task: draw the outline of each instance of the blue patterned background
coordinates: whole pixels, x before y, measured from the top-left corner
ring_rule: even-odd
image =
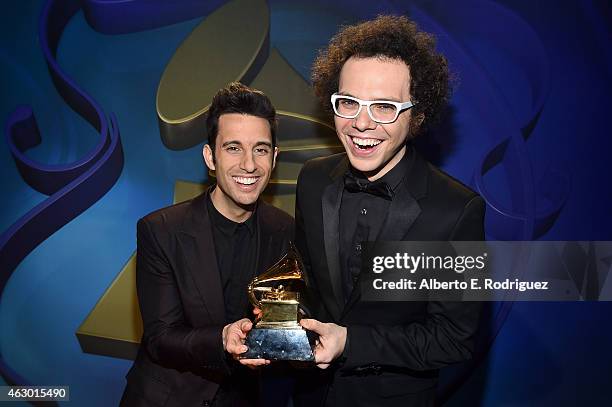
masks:
[[[612,240],[611,158],[612,150],[609,127],[612,62],[610,47],[611,14],[609,1],[601,0],[542,1],[508,0],[337,2],[270,0],[270,42],[307,81],[313,58],[339,26],[384,13],[407,13],[425,30],[437,34],[439,49],[446,54],[457,78],[451,107],[440,128],[421,142],[424,152],[447,172],[478,189],[488,202],[487,233],[490,239]],[[163,70],[182,41],[222,1],[205,2],[204,12],[195,12],[199,1],[173,2],[131,0],[117,4],[132,8],[133,14],[94,15],[106,24],[106,35],[89,26],[81,9],[69,20],[59,42],[56,60],[66,76],[95,100],[110,128],[113,112],[122,145],[123,165],[108,166],[108,174],[92,180],[84,194],[93,204],[43,241],[13,267],[16,249],[4,245],[25,215],[52,199],[18,172],[8,138],[0,144],[0,166],[3,198],[0,203],[2,275],[8,278],[0,298],[0,351],[3,369],[33,384],[70,385],[72,405],[104,406],[117,405],[131,361],[82,353],[74,333],[135,249],[135,223],[140,216],[171,203],[176,179],[202,182],[207,177],[198,146],[181,151],[168,150],[161,142],[155,105],[156,90]],[[491,319],[493,344],[477,367],[450,394],[448,405],[519,406],[603,405],[612,401],[611,303],[584,302],[580,303],[509,303],[499,306]],[[31,105],[43,142],[24,153],[29,160],[57,167],[83,159],[105,138],[69,107],[54,85],[39,40],[39,22],[47,1],[19,1],[0,4],[0,116],[6,136],[19,105]],[[58,10],[76,10],[82,5],[108,2],[49,1]],[[67,205],[84,205],[85,198],[72,198]]]

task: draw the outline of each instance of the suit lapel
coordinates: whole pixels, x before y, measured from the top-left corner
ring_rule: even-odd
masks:
[[[407,153],[409,156],[410,164],[402,181],[395,191],[395,195],[390,205],[388,214],[379,235],[376,239],[378,241],[399,241],[404,238],[421,212],[418,200],[422,198],[426,195],[428,179],[427,163],[417,154],[413,147],[409,145]]]
[[[402,240],[405,235],[421,212],[421,209],[416,199],[410,193],[403,181],[397,188],[394,198],[390,204],[389,211],[377,240],[380,241],[395,241]]]
[[[333,182],[326,187],[322,196],[322,207],[325,250],[330,281],[335,299],[332,307],[329,307],[333,317],[338,319],[344,304],[344,298],[342,284],[342,279],[339,254],[339,214],[343,188],[343,175],[348,168],[348,159],[345,157],[336,167],[330,175]]]
[[[179,234],[179,242],[187,258],[188,271],[193,278],[195,287],[198,291],[211,320],[215,323],[225,323],[225,310],[222,285],[217,261],[210,220],[207,207],[209,189],[191,202],[191,213],[187,216],[182,230]]]

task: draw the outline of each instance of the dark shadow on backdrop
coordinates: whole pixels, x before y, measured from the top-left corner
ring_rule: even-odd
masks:
[[[415,138],[412,143],[418,152],[426,159],[437,167],[443,166],[447,158],[452,155],[456,148],[458,135],[456,128],[456,109],[449,104],[440,115],[439,121],[430,129]]]

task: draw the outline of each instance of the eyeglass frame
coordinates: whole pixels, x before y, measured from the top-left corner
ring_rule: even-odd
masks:
[[[330,98],[334,114],[345,119],[353,119],[360,115],[363,106],[366,106],[366,108],[369,118],[375,122],[381,124],[389,124],[395,122],[399,116],[400,113],[415,106],[415,104],[410,101],[404,102],[398,102],[386,100],[363,100],[355,97],[334,93]],[[374,118],[370,109],[371,105],[377,103],[381,104],[383,103],[395,106],[396,110],[395,118],[389,121],[382,121]],[[340,98],[345,98],[359,103],[359,108],[355,115],[343,115],[338,112],[334,102]]]

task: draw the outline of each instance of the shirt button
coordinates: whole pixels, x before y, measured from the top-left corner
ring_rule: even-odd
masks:
[[[361,213],[362,215],[366,215],[367,214],[367,210],[368,209],[365,208],[361,209]]]
[[[355,246],[355,250],[358,252],[360,252],[362,248],[360,243],[357,243]]]
[[[204,407],[209,407],[211,404],[209,400],[204,400],[201,405]]]

